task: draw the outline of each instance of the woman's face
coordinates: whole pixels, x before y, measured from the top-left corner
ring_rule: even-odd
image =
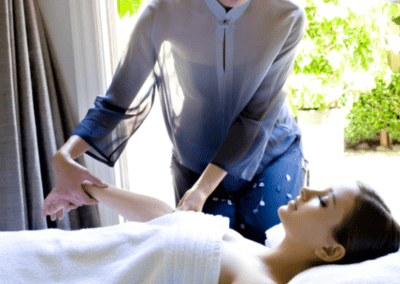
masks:
[[[248,1],[250,0],[218,0],[219,3],[225,8],[232,8],[237,7],[242,5]]]
[[[295,200],[291,200],[288,204],[279,208],[278,213],[286,232],[286,235],[299,241],[305,245],[312,246],[323,246],[333,241],[333,229],[342,221],[344,216],[352,210],[355,198],[359,191],[358,187],[355,183],[354,185],[347,185],[333,186],[325,190],[320,191],[307,188],[303,188],[300,195]]]

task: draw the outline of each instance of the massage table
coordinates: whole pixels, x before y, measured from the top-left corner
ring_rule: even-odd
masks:
[[[192,212],[175,212],[145,223],[131,222],[113,226],[75,231],[68,231],[53,229],[34,231],[0,232],[0,283],[8,284],[37,283],[45,284],[62,283],[86,284],[90,283],[103,284],[124,284],[129,283],[152,284],[158,283],[175,284],[218,284],[220,265],[220,245],[223,234],[229,227],[229,218]],[[287,284],[348,284],[381,284],[400,284],[400,251],[377,259],[349,265],[326,265],[313,268],[298,274]],[[279,224],[266,232],[268,238],[265,246],[274,247],[284,238],[283,226]]]

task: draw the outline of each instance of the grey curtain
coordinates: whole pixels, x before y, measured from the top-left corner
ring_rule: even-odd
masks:
[[[58,148],[63,144],[77,124],[76,117],[71,111],[67,95],[63,86],[59,70],[54,58],[50,43],[46,36],[36,0],[0,0],[0,230],[4,231],[27,230],[34,230],[50,228],[59,228],[68,230],[101,226],[97,206],[84,206],[65,215],[64,220],[53,222],[48,218],[44,220],[41,216],[41,210],[44,199],[55,185],[52,169],[52,158]]]

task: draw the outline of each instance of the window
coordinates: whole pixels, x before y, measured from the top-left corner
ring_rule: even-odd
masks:
[[[150,113],[142,125],[130,140],[126,149],[123,157],[126,161],[124,164],[123,171],[125,183],[125,187],[133,191],[155,197],[161,199],[172,207],[176,206],[173,191],[172,180],[170,172],[170,164],[172,153],[172,146],[165,127],[159,99],[157,93],[154,104]],[[138,13],[130,17],[127,13],[124,18],[120,19],[115,11],[114,17],[116,18],[115,25],[117,41],[118,45],[117,50],[118,58],[120,57],[127,44],[129,37],[138,17]],[[117,0],[113,0],[115,5]]]
[[[79,118],[82,119],[93,105],[94,100],[97,95],[104,95],[110,83],[118,63],[119,56],[131,31],[137,16],[120,20],[117,15],[116,0],[91,1],[69,0],[72,31],[76,82],[79,113]],[[95,175],[102,178],[105,182],[140,193],[156,197],[174,207],[174,198],[170,173],[171,146],[163,123],[159,100],[157,99],[149,116],[132,138],[118,163],[112,168],[102,164],[89,157],[85,157],[88,169]],[[114,225],[126,221],[123,217],[100,203],[99,208],[101,221],[103,226]]]

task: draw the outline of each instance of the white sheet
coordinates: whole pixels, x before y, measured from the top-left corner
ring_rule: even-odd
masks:
[[[317,283],[332,284],[400,284],[400,251],[387,255],[374,260],[370,260],[360,263],[348,265],[326,265],[313,268],[305,271],[299,274],[291,280],[288,284],[313,284]],[[266,234],[269,239],[265,244],[269,247],[274,247],[281,242],[285,233],[282,224],[280,224],[273,227],[266,232]]]
[[[159,218],[147,223],[138,223],[132,222],[110,227],[72,231],[65,231],[54,229],[38,231],[0,232],[0,283],[12,284],[25,283],[72,283],[76,284],[101,283],[152,283],[202,283],[206,284],[218,283],[220,262],[220,245],[224,231],[229,228],[229,219],[191,212],[177,212]]]

